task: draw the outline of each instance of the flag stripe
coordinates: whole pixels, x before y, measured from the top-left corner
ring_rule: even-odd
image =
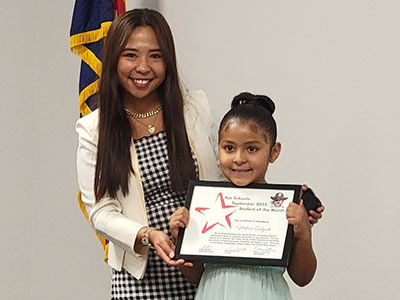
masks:
[[[91,112],[91,110],[87,104],[86,105],[86,100],[97,92],[99,87],[99,79],[89,85],[84,89],[83,89],[79,95],[79,102],[80,112],[84,115]]]
[[[100,28],[95,30],[79,33],[71,36],[70,39],[70,46],[71,50],[75,53],[74,48],[75,46],[91,43],[96,42],[104,38],[107,34],[109,28],[112,22],[108,21],[109,22],[105,22],[101,23]]]
[[[89,65],[96,74],[100,77],[101,73],[102,64],[95,54],[86,47],[82,45],[77,46],[73,48],[74,53],[80,57],[85,63]]]
[[[114,0],[114,4],[115,16],[116,17],[122,14],[122,13],[126,11],[126,5],[125,0]]]

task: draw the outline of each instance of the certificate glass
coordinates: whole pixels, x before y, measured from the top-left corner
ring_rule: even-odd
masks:
[[[301,185],[265,184],[252,184],[245,187],[236,187],[232,183],[205,181],[190,181],[185,205],[190,213],[190,219],[187,227],[179,231],[174,259],[182,258],[188,261],[279,266],[287,266],[290,252],[291,242],[293,232],[286,219],[286,209],[291,201],[299,203]]]

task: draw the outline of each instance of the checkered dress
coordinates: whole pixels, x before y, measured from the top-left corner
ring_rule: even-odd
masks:
[[[178,193],[173,191],[171,186],[169,172],[167,145],[167,139],[165,131],[160,133],[134,141],[135,146],[139,163],[139,168],[143,186],[148,217],[149,225],[163,231],[169,235],[169,217],[176,209],[184,205],[185,197],[185,193]],[[111,295],[113,299],[135,299],[139,300],[144,299],[193,299],[195,294],[195,286],[189,283],[184,277],[178,268],[169,266],[159,258],[155,251],[150,251],[145,275],[143,279],[137,280],[124,270],[120,271],[113,270]],[[196,172],[198,172],[197,160],[195,160],[196,168]]]

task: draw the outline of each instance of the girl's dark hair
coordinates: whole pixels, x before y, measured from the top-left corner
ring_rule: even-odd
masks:
[[[244,92],[234,97],[231,104],[231,108],[225,115],[220,123],[219,132],[219,138],[221,135],[221,130],[223,130],[230,119],[237,119],[242,122],[253,122],[265,132],[267,141],[271,143],[271,147],[276,143],[277,131],[276,123],[272,115],[275,110],[275,104],[268,96],[262,95],[254,95],[248,92]]]
[[[164,17],[158,11],[147,9],[134,9],[123,14],[114,20],[109,29],[104,45],[102,62],[103,62],[99,93],[99,135],[94,188],[97,202],[105,195],[115,198],[120,189],[125,196],[129,189],[129,179],[131,172],[133,173],[130,150],[132,140],[130,124],[125,112],[121,95],[122,89],[119,83],[117,72],[118,60],[132,31],[136,28],[142,26],[150,26],[155,32],[166,67],[166,76],[158,91],[163,107],[164,125],[168,141],[167,141],[170,178],[173,190],[180,191],[186,188],[189,179],[195,179],[195,168],[185,126],[183,110],[184,102],[179,83],[174,43],[171,31]]]

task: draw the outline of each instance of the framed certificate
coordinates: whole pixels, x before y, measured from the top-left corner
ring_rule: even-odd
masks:
[[[287,267],[289,258],[293,229],[288,223],[286,217],[286,209],[291,201],[299,203],[301,185],[269,184],[253,184],[243,187],[239,187],[227,182],[197,181],[190,181],[185,205],[190,213],[190,219],[187,228],[179,230],[174,259],[182,258],[187,261],[193,261],[221,263],[278,266],[283,266]]]

